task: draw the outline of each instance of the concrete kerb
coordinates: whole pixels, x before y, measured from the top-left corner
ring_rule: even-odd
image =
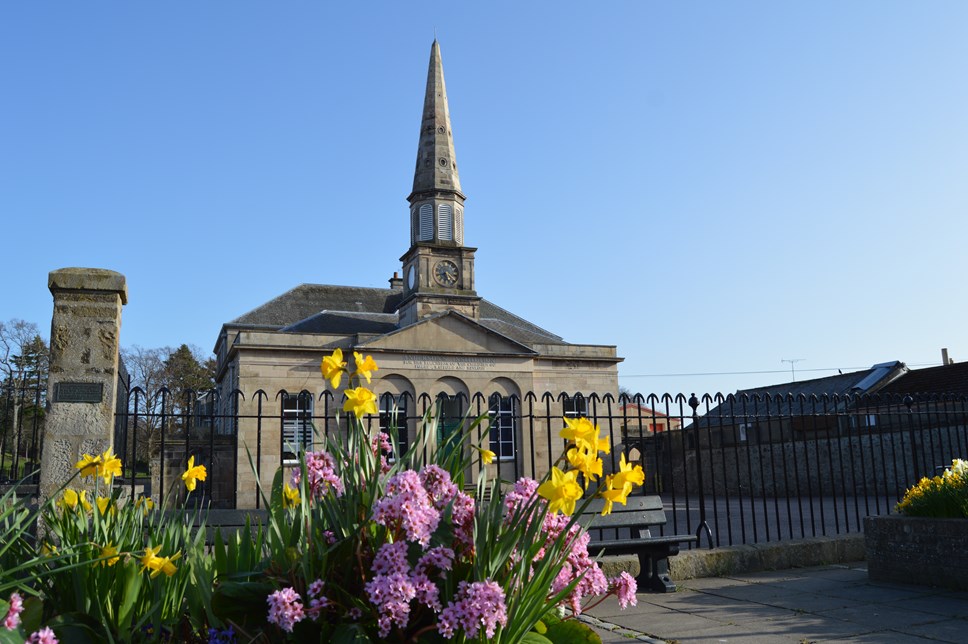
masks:
[[[699,548],[683,551],[669,559],[669,573],[672,581],[706,577],[718,577],[736,574],[807,567],[866,560],[864,537],[862,533],[844,535],[748,545],[727,546],[713,549]],[[624,571],[637,575],[639,567],[636,557],[616,556],[602,558],[601,564],[606,575],[612,577]]]

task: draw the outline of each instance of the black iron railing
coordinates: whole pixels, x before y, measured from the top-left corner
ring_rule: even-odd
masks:
[[[622,453],[647,472],[642,493],[662,496],[670,521],[669,532],[699,534],[701,546],[735,545],[859,532],[865,515],[889,513],[907,488],[922,476],[936,473],[954,458],[968,457],[968,399],[937,395],[839,397],[605,396],[573,394],[514,395],[498,392],[469,395],[385,394],[380,397],[380,414],[364,418],[372,432],[392,426],[398,428],[397,450],[412,449],[425,429],[421,421],[429,415],[437,420],[430,428],[438,442],[471,430],[468,442],[496,452],[495,474],[510,482],[522,476],[541,477],[556,461],[566,443],[558,436],[564,417],[587,416],[597,423],[614,448],[605,458],[605,473],[618,469]],[[231,392],[227,394],[159,391],[121,388],[115,450],[127,457],[124,482],[134,493],[175,494],[174,503],[183,498],[178,479],[190,455],[209,469],[209,477],[189,499],[221,508],[254,508],[262,504],[254,481],[261,480],[266,489],[277,466],[294,463],[299,450],[310,450],[345,421],[341,402],[329,392]],[[471,431],[474,418],[483,418]]]

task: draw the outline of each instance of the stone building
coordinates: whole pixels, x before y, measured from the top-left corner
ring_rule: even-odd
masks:
[[[413,186],[408,199],[409,240],[402,240],[401,273],[394,273],[387,288],[301,284],[223,325],[216,344],[217,382],[224,399],[236,388],[246,395],[239,411],[239,496],[245,500],[253,480],[242,443],[255,450],[256,422],[243,416],[256,413],[253,391],[265,390],[261,413],[283,421],[261,424],[263,479],[313,439],[303,420],[323,417],[322,405],[339,406],[340,396],[320,377],[320,358],[339,346],[352,363],[353,350],[372,355],[379,365],[371,387],[381,398],[381,423],[396,409],[402,447],[414,436],[423,407],[416,408],[421,397],[435,402],[443,433],[462,431],[461,416],[478,411],[473,400],[486,400],[484,411],[490,411],[490,448],[498,454],[500,466],[513,465],[516,472],[546,469],[549,453],[547,421],[540,427],[521,425],[522,408],[532,393],[540,397],[549,392],[554,399],[553,426],[560,427],[560,415],[584,413],[587,399],[580,396],[618,394],[616,346],[573,344],[483,298],[475,289],[475,250],[464,238],[465,199],[458,172],[439,45],[432,44]],[[280,389],[292,394],[275,397]]]

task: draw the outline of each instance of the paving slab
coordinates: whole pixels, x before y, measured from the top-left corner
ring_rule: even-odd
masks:
[[[745,643],[788,642],[799,644],[814,642],[881,642],[920,644],[927,642],[968,642],[968,593],[946,591],[936,588],[869,582],[864,562],[857,563],[679,581],[679,591],[665,594],[639,593],[638,605],[622,611],[613,598],[589,611],[589,615],[602,620],[597,629],[606,644],[635,641],[654,642],[741,642]]]

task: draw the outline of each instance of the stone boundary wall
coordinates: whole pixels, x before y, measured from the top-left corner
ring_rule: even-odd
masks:
[[[810,438],[802,440],[708,448],[702,447],[702,493],[762,496],[805,496],[822,493],[899,495],[916,482],[911,453],[911,433],[907,431],[884,433],[854,434],[838,438]],[[921,476],[935,475],[954,458],[968,458],[968,454],[960,453],[968,442],[968,428],[962,425],[918,430],[915,440]],[[699,493],[698,459],[695,448],[683,450],[681,444],[673,445],[662,466],[677,492]]]

